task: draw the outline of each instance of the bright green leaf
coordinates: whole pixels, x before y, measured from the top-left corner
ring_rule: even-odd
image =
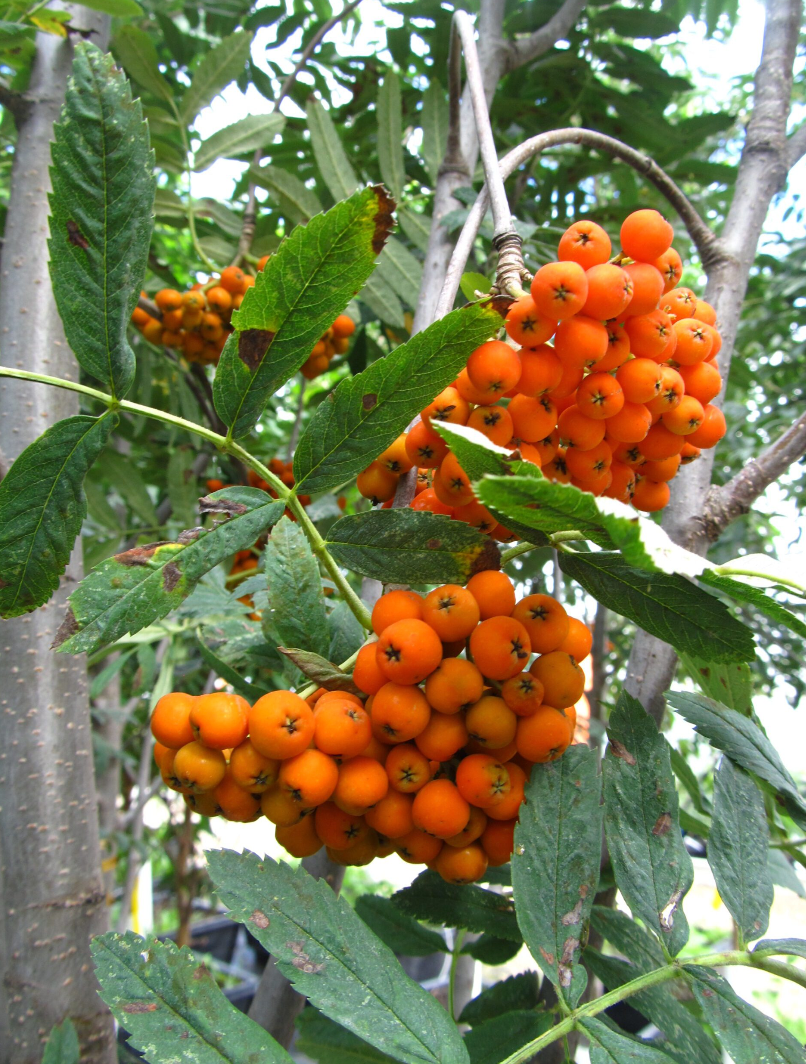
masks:
[[[460,283],[461,290],[466,299],[471,302],[478,300],[480,297],[477,293],[484,295],[488,293],[492,284],[485,275],[473,272],[467,272],[462,275]]]
[[[512,864],[512,881],[519,925],[532,956],[571,1008],[577,1004],[588,982],[580,958],[580,942],[585,933],[599,878],[602,827],[601,788],[597,752],[584,745],[571,746],[559,760],[534,766],[526,790],[526,799],[516,828]]]
[[[428,250],[430,232],[432,219],[429,215],[415,210],[410,206],[402,206],[398,213],[398,219],[401,228],[405,234],[418,249],[424,252]]]
[[[129,83],[115,67],[113,59],[89,43],[78,43],[59,123],[55,124],[52,152],[50,207],[50,271],[55,299],[69,344],[82,368],[120,397],[128,391],[135,373],[135,358],[127,338],[127,328],[138,299],[150,245],[154,191],[153,162],[140,102],[132,100]]]
[[[191,83],[182,97],[180,108],[180,116],[185,125],[191,124],[202,109],[210,104],[215,97],[219,93],[242,73],[245,65],[249,58],[252,38],[250,33],[239,30],[222,39],[219,44],[207,51],[193,73]]]
[[[57,423],[25,449],[0,483],[0,614],[4,617],[14,617],[30,611],[45,603],[57,588],[86,515],[86,502],[82,486],[87,471],[103,449],[116,421],[116,416],[108,414],[100,418],[79,415]]]
[[[282,211],[289,216],[293,223],[306,222],[323,210],[315,193],[306,187],[300,179],[287,171],[275,166],[266,165],[250,168],[249,175],[259,187],[266,189]]]
[[[425,871],[419,874],[411,885],[396,892],[392,898],[393,903],[405,913],[417,919],[447,927],[460,927],[469,931],[489,933],[514,942],[522,942],[522,937],[511,900],[497,893],[475,886],[449,884],[432,871]]]
[[[745,715],[752,713],[752,674],[749,665],[742,663],[721,664],[702,660],[687,654],[681,654],[681,662],[688,673],[705,695]]]
[[[53,1027],[46,1043],[41,1064],[80,1064],[80,1048],[77,1033],[71,1020],[67,1018],[62,1024]]]
[[[379,87],[376,106],[377,112],[377,148],[381,177],[394,196],[399,199],[402,193],[406,178],[403,150],[402,112],[399,77],[391,70],[387,70]]]
[[[194,170],[203,171],[219,158],[234,158],[263,148],[270,143],[285,125],[285,118],[280,112],[250,115],[214,133],[200,145],[194,156]]]
[[[381,321],[397,329],[405,330],[405,317],[402,304],[394,290],[387,280],[381,275],[379,271],[375,271],[368,279],[359,296],[361,302],[365,304]]]
[[[306,110],[308,124],[314,156],[322,178],[336,201],[343,200],[353,195],[359,186],[359,182],[349,161],[330,114],[319,101],[312,98],[308,102]]]
[[[397,438],[415,416],[456,376],[475,347],[489,338],[500,325],[500,314],[489,303],[453,311],[356,376],[343,380],[333,394],[319,406],[299,440],[294,459],[294,471],[298,490],[313,494],[332,488],[352,478]]]
[[[446,952],[448,948],[443,937],[406,914],[389,899],[374,894],[366,894],[358,898],[355,904],[355,911],[373,932],[396,954],[407,956],[425,956],[438,952]]]
[[[639,702],[623,691],[609,719],[608,728],[609,743],[602,766],[605,807],[604,817],[605,831],[616,882],[632,912],[654,930],[671,955],[676,955],[688,941],[688,924],[681,903],[693,883],[693,865],[682,840],[678,819],[678,800],[670,764],[669,746]]]

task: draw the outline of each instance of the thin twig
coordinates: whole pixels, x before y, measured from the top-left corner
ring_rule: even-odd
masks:
[[[543,54],[559,40],[564,38],[574,26],[579,16],[586,6],[588,0],[566,0],[549,21],[528,36],[511,41],[507,49],[507,63],[505,72],[510,72]]]

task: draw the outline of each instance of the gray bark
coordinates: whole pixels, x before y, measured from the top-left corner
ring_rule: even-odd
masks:
[[[82,574],[80,547],[73,555],[59,590],[49,604],[28,616],[5,622],[0,630],[0,703],[4,733],[0,763],[0,806],[5,827],[0,835],[0,879],[4,927],[3,982],[8,1025],[0,1030],[0,1058],[7,1064],[39,1064],[50,1028],[70,1016],[78,1029],[84,1061],[102,1064],[115,1060],[112,1020],[99,998],[89,951],[89,937],[107,929],[107,915],[101,872],[85,660],[55,654],[48,650],[64,613],[67,595]],[[0,357],[5,365],[76,379],[79,371],[66,343],[51,291],[47,265],[49,163],[52,128],[61,106],[72,59],[72,42],[41,33],[14,157],[8,217],[0,267]],[[74,393],[8,380],[0,388],[0,471],[5,472],[22,450],[53,423],[78,411]],[[95,30],[94,41],[104,45],[109,20],[79,7],[70,7],[73,26]]]

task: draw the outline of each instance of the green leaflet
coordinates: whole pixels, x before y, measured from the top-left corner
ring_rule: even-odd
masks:
[[[392,900],[403,912],[415,918],[434,924],[450,927],[460,927],[470,931],[487,933],[515,942],[523,941],[511,901],[494,892],[475,886],[461,886],[447,883],[433,871],[425,871],[419,874],[411,885],[398,891],[393,895]]]
[[[54,643],[60,650],[71,653],[92,652],[128,633],[133,634],[152,622],[165,616],[185,599],[203,575],[226,558],[249,546],[281,517],[285,505],[256,488],[234,487],[215,492],[202,501],[203,512],[223,514],[224,519],[209,529],[194,529],[180,535],[177,541],[137,547],[109,558],[88,574],[70,597],[70,606]]]
[[[354,477],[403,432],[411,420],[456,376],[475,347],[489,338],[501,324],[501,317],[492,302],[453,311],[354,377],[345,379],[319,407],[300,438],[294,458],[294,472],[299,492],[316,493],[336,486]]]
[[[550,1013],[515,1009],[474,1027],[464,1038],[470,1058],[471,1064],[496,1064],[500,1061],[549,1030],[553,1023],[553,1019]]]
[[[320,686],[326,687],[330,690],[339,690],[358,695],[362,694],[348,675],[330,661],[313,652],[281,646],[277,649],[284,655],[310,680]]]
[[[387,70],[379,89],[376,103],[378,130],[378,156],[381,175],[384,182],[397,199],[401,197],[406,177],[403,150],[402,110],[399,77],[391,70]]]
[[[121,935],[110,933],[93,938],[90,948],[94,958],[101,996],[123,1028],[129,1032],[131,1044],[144,1053],[147,1060],[164,1064],[282,1064],[292,1064],[292,1058],[270,1035],[228,1001],[206,967],[189,948],[178,949],[173,943],[146,940],[131,932]]]
[[[305,225],[296,227],[258,275],[255,286],[249,289],[240,310],[233,315],[234,332],[223,351],[214,384],[215,408],[235,438],[243,436],[254,427],[270,396],[303,364],[316,342],[367,279],[390,231],[394,204],[380,185],[362,190]]]
[[[378,262],[378,273],[397,294],[413,309],[417,307],[423,270],[422,264],[405,245],[392,237],[388,242]]]
[[[400,910],[390,899],[375,895],[369,894],[359,897],[355,904],[355,911],[373,932],[391,949],[397,954],[408,956],[424,956],[437,952],[447,952],[446,940],[438,933],[426,927]]]
[[[80,1064],[80,1048],[76,1031],[72,1022],[68,1017],[62,1025],[53,1026],[46,1045],[42,1059],[42,1064]]]
[[[514,1009],[534,1009],[538,1004],[538,993],[539,979],[537,971],[529,971],[501,980],[485,989],[465,1005],[460,1016],[460,1021],[474,1026]]]
[[[330,636],[325,609],[325,602],[318,564],[306,537],[298,525],[284,515],[278,522],[266,547],[264,565],[268,584],[270,613],[264,613],[267,623],[274,627],[284,647],[311,652],[326,660],[329,652]]]
[[[358,574],[393,583],[464,583],[478,571],[500,567],[500,552],[495,542],[464,523],[446,517],[405,509],[371,510],[341,518],[327,532],[326,547],[337,561]]]
[[[678,800],[670,764],[669,745],[638,701],[623,691],[610,717],[608,728],[609,744],[602,764],[605,831],[616,882],[632,912],[657,934],[671,955],[676,955],[688,941],[688,926],[681,902],[693,883],[693,865],[682,841],[678,819]]]
[[[678,649],[707,661],[740,662],[754,660],[754,643],[751,631],[734,618],[720,601],[678,574],[652,573],[626,565],[617,553],[602,551],[560,555],[560,564],[564,573],[576,580],[603,605],[632,620],[646,631]]]
[[[269,144],[277,133],[281,132],[285,124],[285,117],[280,113],[275,112],[268,114],[250,115],[216,132],[201,144],[194,157],[194,169],[201,172],[220,158],[234,158],[264,147]]]
[[[249,176],[260,187],[266,189],[282,211],[288,214],[294,224],[307,221],[323,209],[315,193],[307,188],[299,178],[285,170],[271,165],[250,168]]]
[[[702,660],[687,654],[681,654],[681,662],[688,673],[705,695],[745,715],[752,714],[752,674],[749,666],[744,663],[719,664]]]
[[[768,595],[765,591],[746,582],[706,570],[700,576],[701,581],[739,602],[752,606],[772,620],[791,630],[803,638],[806,638],[806,622],[800,617]]]
[[[423,135],[422,148],[422,155],[432,181],[436,181],[438,171],[444,157],[447,143],[449,110],[446,93],[436,78],[432,77],[424,94],[421,119]]]
[[[590,1064],[671,1064],[672,1058],[659,1049],[631,1038],[614,1027],[598,1019],[592,1018],[580,1020],[580,1027],[590,1041]]]
[[[295,1049],[321,1064],[394,1064],[394,1058],[375,1049],[365,1041],[331,1020],[316,1009],[308,1007],[304,1009],[296,1021],[299,1034],[295,1044]]]
[[[317,166],[326,185],[337,202],[353,195],[360,184],[350,163],[329,112],[312,96],[307,103],[306,112],[312,147]]]
[[[534,767],[526,791],[526,800],[516,827],[512,867],[512,880],[519,926],[532,955],[571,1008],[577,1004],[587,984],[587,976],[580,962],[581,939],[586,929],[599,878],[602,822],[601,783],[596,752],[585,745],[571,746],[559,760]]]
[[[130,86],[111,60],[92,44],[78,43],[60,120],[55,126],[51,168],[50,271],[54,294],[69,345],[83,368],[120,398],[129,390],[135,373],[135,358],[127,338],[127,326],[138,299],[150,244],[154,195],[153,160],[140,102],[132,100]]]
[[[240,30],[225,37],[218,45],[205,53],[193,73],[191,83],[183,95],[179,109],[181,118],[185,125],[191,124],[202,109],[211,103],[216,95],[239,76],[249,58],[252,34]]]
[[[146,90],[171,106],[173,98],[172,88],[159,70],[158,58],[155,46],[147,33],[133,25],[123,25],[117,33],[112,43],[112,49],[128,75],[136,81]]]
[[[281,972],[321,1011],[376,1048],[407,1064],[466,1064],[467,1056],[453,1021],[431,995],[406,976],[392,953],[366,926],[344,899],[337,897],[325,881],[313,879],[300,865],[297,869],[251,854],[220,850],[207,853],[210,873],[222,900],[272,954]]]
[[[24,450],[0,484],[0,615],[7,617],[19,616],[44,604],[58,587],[86,513],[83,482],[87,472],[104,447],[117,419],[113,413],[100,418],[78,415],[57,423]]]

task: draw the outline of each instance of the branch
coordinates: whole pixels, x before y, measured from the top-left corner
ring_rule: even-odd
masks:
[[[787,162],[788,168],[790,171],[806,153],[806,123],[797,128],[787,141]]]
[[[500,162],[500,172],[504,180],[528,159],[551,147],[574,144],[600,151],[625,163],[647,178],[665,197],[680,216],[699,253],[704,265],[708,266],[722,259],[721,244],[690,201],[669,175],[650,158],[616,139],[588,129],[565,128],[538,135],[529,139],[508,153]],[[459,288],[459,283],[489,203],[486,183],[471,210],[455,246],[437,307],[436,318],[444,316],[452,306]]]
[[[509,43],[506,54],[506,65],[505,72],[510,72],[545,53],[556,44],[558,40],[565,38],[569,31],[574,27],[579,16],[585,8],[587,0],[565,0],[561,7],[546,24],[525,38],[517,38]]]
[[[709,540],[714,541],[729,523],[749,511],[754,501],[794,463],[806,454],[806,414],[804,414],[773,443],[723,486],[713,486],[706,497],[703,518]]]

